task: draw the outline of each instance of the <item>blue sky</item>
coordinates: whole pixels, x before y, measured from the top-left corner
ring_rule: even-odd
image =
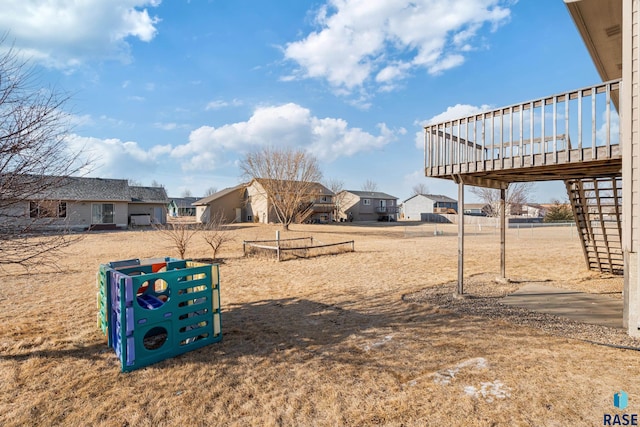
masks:
[[[451,182],[423,177],[422,126],[432,118],[455,111],[456,115],[503,106],[589,85],[601,81],[562,0],[519,1],[507,0],[338,0],[322,1],[282,0],[275,2],[248,0],[98,0],[82,2],[66,0],[2,0],[0,31],[35,64],[41,81],[73,96],[68,106],[74,126],[68,141],[73,150],[83,146],[94,160],[89,176],[132,179],[148,186],[154,181],[164,184],[170,196],[179,196],[186,190],[200,196],[210,187],[221,189],[242,181],[237,163],[245,152],[270,144],[304,148],[318,157],[325,179],[343,180],[347,189],[359,190],[367,179],[376,182],[380,190],[405,200],[415,184],[426,183],[431,193],[456,196],[456,187]],[[533,199],[539,203],[566,197],[562,183],[538,184]]]

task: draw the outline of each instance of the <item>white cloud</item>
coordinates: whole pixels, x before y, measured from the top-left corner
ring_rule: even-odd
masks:
[[[158,123],[154,123],[154,126],[157,128],[164,130],[175,130],[178,126],[177,124],[172,122],[168,123],[156,122]]]
[[[278,106],[268,106],[257,108],[247,121],[229,124],[219,127],[203,126],[191,132],[188,143],[174,148],[171,153],[174,157],[184,159],[183,169],[200,168],[214,169],[221,160],[225,152],[242,152],[256,147],[272,145],[279,146],[303,147],[323,161],[331,161],[341,156],[351,156],[359,152],[378,149],[395,140],[397,133],[401,133],[405,130],[392,131],[384,124],[378,124],[379,134],[374,135],[358,128],[350,128],[346,120],[335,118],[320,118],[313,116],[309,110],[297,104],[290,103]]]
[[[91,158],[95,176],[114,177],[130,177],[132,173],[139,176],[173,164],[178,160],[184,172],[203,173],[231,166],[236,159],[247,151],[266,146],[284,146],[301,148],[316,156],[320,161],[330,162],[340,157],[347,157],[368,151],[381,149],[406,133],[405,129],[390,129],[383,123],[377,124],[378,134],[370,133],[360,128],[350,127],[347,121],[339,118],[320,118],[312,115],[311,111],[297,104],[291,103],[283,105],[258,107],[247,121],[226,124],[220,127],[202,126],[192,131],[187,142],[179,145],[158,145],[144,149],[138,142],[88,137],[72,134],[67,139],[72,152],[83,152],[82,156]],[[157,122],[154,126],[167,130],[182,128],[181,124]]]
[[[68,148],[74,153],[81,153],[81,158],[90,159],[90,168],[92,175],[108,178],[128,178],[133,176],[132,174],[140,175],[145,171],[152,171],[156,169],[159,161],[170,153],[171,145],[157,145],[147,150],[140,147],[135,141],[122,141],[118,139],[103,139],[91,137],[84,137],[73,133],[67,137]]]
[[[206,105],[205,110],[216,110],[232,106],[233,107],[237,107],[243,105],[243,102],[237,99],[233,99],[232,101],[217,100],[213,101],[210,102]]]
[[[510,1],[500,0],[329,0],[316,12],[315,21],[319,28],[301,40],[289,43],[284,48],[285,58],[294,61],[301,68],[283,79],[302,78],[324,78],[337,90],[350,92],[357,88],[371,83],[372,78],[386,90],[393,86],[393,82],[406,78],[412,69],[423,68],[433,75],[462,64],[464,60],[462,53],[472,50],[474,41],[485,24],[490,24],[492,32],[509,19],[510,12],[508,8]]]
[[[420,123],[416,123],[416,125],[425,126],[429,124],[434,124],[470,116],[479,113],[489,110],[491,107],[485,104],[480,107],[466,104],[456,104],[456,105],[448,107],[445,111],[430,118]],[[422,130],[416,133],[415,142],[416,147],[420,149],[424,149],[424,132]]]
[[[160,19],[149,14],[147,7],[158,7],[160,0],[96,0],[83,2],[67,0],[3,0],[0,27],[9,31],[10,39],[15,40],[15,47],[30,57],[52,67],[69,69],[76,67],[88,59],[116,59],[124,61],[129,60],[129,46],[125,39],[132,37],[148,42],[153,39],[157,31],[156,25]]]

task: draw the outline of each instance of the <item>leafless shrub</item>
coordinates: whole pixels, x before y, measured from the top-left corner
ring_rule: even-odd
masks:
[[[199,229],[192,224],[184,223],[172,223],[165,225],[155,225],[154,228],[161,233],[162,237],[169,242],[169,246],[175,249],[178,253],[180,258],[184,259],[188,247],[192,239]]]
[[[228,231],[224,215],[221,211],[212,216],[208,222],[201,227],[201,234],[206,243],[211,247],[212,253],[212,258],[215,262],[219,250],[227,243],[231,242],[234,240],[232,236]]]

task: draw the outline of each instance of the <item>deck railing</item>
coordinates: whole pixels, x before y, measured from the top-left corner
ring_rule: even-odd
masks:
[[[445,177],[455,174],[483,172],[499,169],[519,168],[607,159],[621,155],[617,106],[619,101],[620,79],[568,92],[439,123],[428,124],[425,128],[425,172],[427,176]]]

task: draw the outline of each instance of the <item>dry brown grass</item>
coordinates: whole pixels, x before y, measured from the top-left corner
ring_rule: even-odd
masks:
[[[639,412],[640,386],[635,378],[640,368],[639,352],[599,346],[556,336],[505,321],[459,315],[422,302],[404,302],[402,296],[456,279],[456,239],[454,226],[437,226],[446,233],[435,238],[432,225],[378,224],[339,224],[331,225],[295,225],[282,238],[312,235],[322,241],[355,240],[356,252],[279,263],[257,258],[243,258],[240,242],[222,249],[221,284],[224,341],[124,375],[112,349],[108,349],[96,326],[95,277],[99,263],[134,257],[174,256],[156,231],[133,231],[90,234],[59,260],[60,271],[25,272],[18,269],[0,272],[0,426],[33,425],[232,425],[236,426],[315,425],[403,425],[534,426],[601,425],[604,412],[613,413],[612,394],[622,388],[629,393],[630,412]],[[508,232],[507,272],[511,277],[552,280],[557,285],[594,292],[621,292],[622,281],[586,272],[578,239],[567,229],[547,229],[524,233]],[[499,240],[495,230],[484,230],[467,237],[467,275],[499,272]],[[275,226],[236,225],[235,241],[273,238]],[[199,259],[210,254],[206,244],[196,237],[186,256]]]

